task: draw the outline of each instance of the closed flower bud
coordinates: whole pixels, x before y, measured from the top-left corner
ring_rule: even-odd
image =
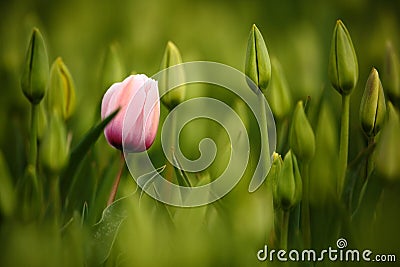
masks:
[[[278,197],[277,192],[277,181],[278,181],[282,166],[283,162],[282,158],[281,157],[278,153],[274,152],[272,158],[272,164],[266,179],[268,188],[269,187],[271,187],[273,195],[274,203],[275,207],[276,206],[280,205],[277,202]]]
[[[358,65],[357,58],[350,35],[347,29],[340,19],[338,20],[334,29],[331,45],[329,65],[329,77],[332,84],[335,89],[342,95],[349,95],[355,87],[357,83],[358,77]]]
[[[49,89],[48,94],[46,98],[49,111],[58,113],[63,119],[67,119],[71,116],[75,109],[75,103],[76,99],[75,94],[75,88],[73,80],[71,75],[68,69],[60,57],[54,61],[51,68],[50,75]]]
[[[245,73],[247,77],[253,81],[257,88],[254,88],[253,84],[249,81],[248,83],[251,88],[256,94],[260,93],[260,89],[263,93],[266,90],[271,79],[271,65],[269,56],[267,48],[262,35],[258,28],[253,24],[248,40],[246,57],[245,68]]]
[[[49,69],[47,52],[43,38],[41,34],[37,28],[34,28],[32,34],[26,56],[24,68],[21,80],[21,87],[24,94],[32,104],[38,104],[43,98],[45,94],[49,75]]]
[[[302,191],[302,183],[298,167],[297,160],[290,150],[286,155],[285,155],[280,173],[280,175],[278,176],[276,197],[278,201],[280,207],[285,210],[288,210],[295,205],[298,204],[301,199]]]
[[[384,89],[386,94],[391,101],[396,104],[398,102],[400,106],[400,73],[399,60],[390,43],[388,43],[386,50],[385,66],[383,76]]]
[[[161,66],[161,70],[165,70],[161,78],[160,83],[160,90],[163,91],[167,90],[173,87],[174,84],[181,83],[185,81],[185,74],[183,68],[177,67],[174,69],[177,71],[171,74],[168,68],[182,63],[181,55],[178,49],[175,44],[170,41],[167,44],[162,61]],[[181,86],[173,89],[164,95],[161,99],[162,103],[170,110],[171,110],[185,100],[185,86]]]
[[[123,65],[120,57],[119,48],[118,44],[114,43],[108,47],[104,60],[101,72],[101,78],[100,76],[102,88],[106,89],[110,87],[114,83],[120,81],[124,78],[125,73]]]
[[[376,149],[376,153],[375,162],[378,173],[382,175],[385,179],[392,180],[400,180],[400,166],[399,162],[400,154],[400,118],[397,110],[393,106],[389,101],[388,103],[388,114],[389,112],[388,120],[382,130]]]
[[[365,90],[361,100],[360,111],[360,119],[362,128],[365,134],[369,137],[373,137],[377,135],[381,128],[383,124],[385,119],[386,107],[384,94],[381,82],[377,71],[374,67],[370,74],[366,83]]]
[[[268,100],[268,102],[275,117],[280,120],[284,118],[290,114],[292,107],[292,101],[286,79],[281,66],[279,62],[276,58],[272,58],[272,77],[270,87],[266,96]]]
[[[101,114],[102,120],[119,108],[120,110],[116,116],[106,127],[104,131],[106,139],[110,145],[118,149],[128,152],[141,152],[147,150],[153,143],[156,135],[159,121],[160,111],[158,86],[157,81],[149,78],[143,74],[129,76],[123,81],[112,85],[105,94],[102,101]]]
[[[290,146],[300,161],[308,161],[312,159],[315,153],[315,138],[313,130],[308,120],[303,107],[303,102],[299,101],[296,106],[292,120],[289,139],[290,139]]]
[[[49,126],[45,135],[44,135],[40,151],[41,162],[44,168],[51,173],[58,174],[66,165],[68,161],[69,148],[66,129],[64,122],[61,118],[59,114],[54,113],[50,119]]]

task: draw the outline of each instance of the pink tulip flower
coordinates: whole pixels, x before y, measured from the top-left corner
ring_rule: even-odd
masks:
[[[114,83],[107,91],[104,96],[102,101],[101,114],[102,120],[119,108],[121,109],[116,116],[105,128],[104,133],[107,140],[110,145],[118,149],[127,152],[141,152],[147,150],[153,143],[156,135],[159,121],[160,111],[158,85],[156,81],[142,74],[128,76],[124,81],[118,83]]]

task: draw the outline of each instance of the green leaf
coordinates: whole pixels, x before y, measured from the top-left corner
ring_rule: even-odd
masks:
[[[91,246],[91,252],[88,260],[89,260],[90,265],[98,265],[104,262],[109,256],[113,245],[116,239],[120,226],[127,216],[126,208],[124,206],[124,200],[130,196],[123,198],[116,201],[111,205],[106,208],[103,212],[101,220],[96,224],[92,227],[91,232],[92,239]]]
[[[61,176],[61,184],[62,182],[61,188],[65,190],[62,193],[62,199],[64,199],[68,192],[69,192],[76,182],[76,178],[75,174],[79,167],[81,162],[92,146],[100,136],[107,125],[116,115],[118,113],[119,109],[111,114],[87,132],[87,133],[74,149],[72,149],[70,156],[69,163]]]

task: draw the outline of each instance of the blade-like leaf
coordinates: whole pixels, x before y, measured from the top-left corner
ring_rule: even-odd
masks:
[[[62,199],[64,199],[66,195],[76,182],[75,174],[80,164],[87,153],[92,146],[100,136],[107,125],[116,115],[118,113],[119,109],[111,114],[87,132],[87,133],[83,138],[71,152],[68,165],[61,176],[61,184],[62,182],[61,188],[65,190],[62,191]]]

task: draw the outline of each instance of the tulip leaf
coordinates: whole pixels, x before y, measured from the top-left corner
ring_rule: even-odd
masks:
[[[115,117],[119,110],[119,108],[99,123],[94,127],[88,131],[81,141],[77,145],[77,146],[73,148],[70,155],[69,162],[67,166],[61,176],[62,189],[66,189],[62,193],[63,200],[66,195],[73,187],[76,182],[76,178],[75,174],[88,151],[101,135],[104,129],[111,120]]]
[[[120,227],[123,222],[127,216],[127,212],[124,206],[125,201],[129,196],[116,201],[104,210],[100,221],[92,227],[91,232],[92,241],[91,244],[91,251],[89,261],[90,264],[98,265],[106,261],[109,256],[110,252],[115,241]]]
[[[187,174],[183,169],[181,165],[175,155],[174,153],[173,155],[173,159],[178,166],[178,168],[176,167],[174,167],[176,175],[178,182],[179,185],[182,186],[188,187],[192,187],[191,183],[190,182],[189,178]]]

